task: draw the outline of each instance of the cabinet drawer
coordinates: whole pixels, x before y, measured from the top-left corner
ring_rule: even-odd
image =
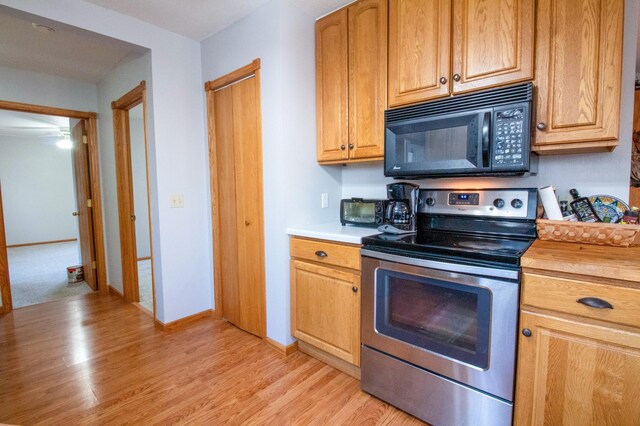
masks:
[[[621,324],[640,327],[640,289],[611,286],[570,279],[557,278],[535,274],[525,273],[523,279],[523,289],[522,304],[596,319]],[[577,301],[584,298],[597,298],[605,301],[612,305],[614,309],[589,307]]]
[[[295,238],[291,238],[290,243],[290,251],[291,257],[309,260],[325,264],[348,268],[360,271],[361,267],[360,252],[360,247],[315,240],[310,240]]]

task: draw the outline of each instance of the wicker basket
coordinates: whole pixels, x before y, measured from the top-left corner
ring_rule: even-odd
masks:
[[[633,225],[598,223],[575,222],[539,219],[538,218],[537,223],[538,237],[542,240],[550,240],[564,242],[568,242],[601,245],[626,247],[640,245],[640,225]]]

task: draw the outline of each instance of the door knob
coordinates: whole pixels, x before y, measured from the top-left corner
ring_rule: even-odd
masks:
[[[457,73],[453,75],[453,80],[457,82],[459,82],[461,80],[461,76]]]
[[[79,213],[74,211],[73,213],[72,211],[72,215],[74,216],[78,216],[79,214]]]
[[[135,215],[131,215],[131,220],[134,221],[136,220],[136,216]]]

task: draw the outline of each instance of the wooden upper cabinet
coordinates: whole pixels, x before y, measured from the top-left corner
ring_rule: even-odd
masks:
[[[389,107],[393,107],[450,95],[450,78],[451,0],[389,0],[389,35],[388,99]]]
[[[384,111],[387,105],[387,0],[362,0],[348,7],[348,26],[349,64],[348,68],[349,76],[349,144],[350,158],[355,159],[382,157],[384,153]]]
[[[624,0],[538,0],[536,67],[537,111],[534,150],[541,154],[552,153],[566,153],[611,150],[618,144],[621,83]]]
[[[315,35],[316,53],[317,139],[317,161],[331,161],[348,159],[349,153],[347,149],[348,145],[348,29],[347,9],[341,9],[316,22]]]
[[[453,0],[453,49],[452,66],[453,92],[456,93],[533,79],[534,34],[535,24],[535,0]]]

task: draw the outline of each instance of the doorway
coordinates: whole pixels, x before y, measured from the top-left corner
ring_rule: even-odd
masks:
[[[96,114],[92,113],[4,101],[0,101],[0,109],[8,121],[18,120],[12,131],[17,134],[30,135],[28,145],[9,141],[3,145],[15,155],[35,159],[29,171],[17,167],[14,181],[5,177],[0,199],[0,287],[2,298],[0,313],[6,313],[15,308],[97,290],[107,291],[99,179]],[[67,282],[67,266],[83,265],[84,279],[81,285],[74,286]],[[54,127],[59,132],[55,148],[53,141],[44,137]],[[64,220],[58,220],[60,211],[46,210],[55,206],[63,210]],[[30,120],[51,125],[24,125]],[[43,191],[43,183],[54,183],[49,190]],[[3,196],[12,203],[2,206]],[[57,188],[63,190],[63,195],[56,193]],[[66,202],[58,203],[59,198],[66,198]],[[66,125],[54,126],[60,122],[65,121]],[[16,163],[26,166],[22,161],[16,159]],[[11,167],[2,167],[5,173]],[[42,140],[34,136],[40,134]]]
[[[265,281],[262,156],[262,134],[260,100],[260,60],[256,59],[250,64],[227,75],[206,84],[209,133],[209,155],[211,179],[214,256],[214,274],[215,312],[217,317],[224,318],[245,331],[264,338],[266,334]]]
[[[151,230],[148,167],[148,146],[146,134],[146,84],[143,80],[139,85],[112,103],[116,159],[116,171],[121,250],[123,283],[123,294],[125,301],[134,303],[155,316],[155,295],[153,273],[153,256]]]

